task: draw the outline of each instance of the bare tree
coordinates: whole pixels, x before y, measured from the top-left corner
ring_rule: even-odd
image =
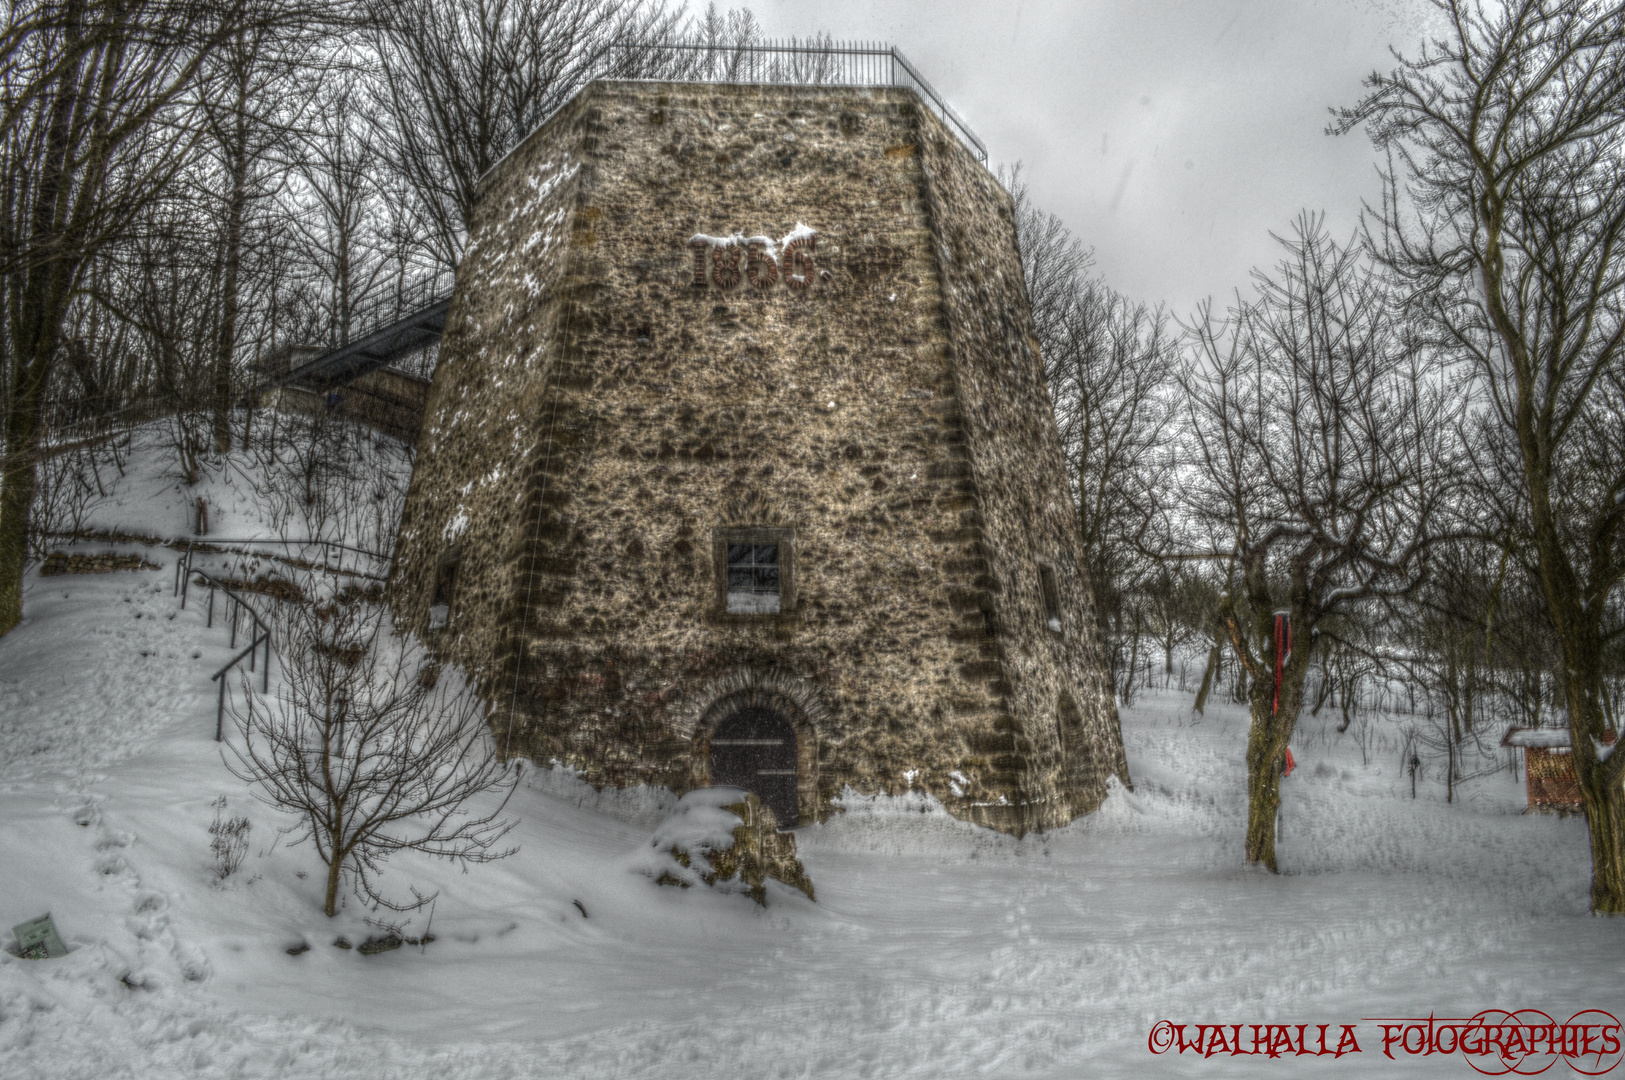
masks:
[[[494,861],[517,850],[495,846],[516,823],[501,816],[519,775],[498,758],[478,702],[451,678],[443,678],[418,648],[385,632],[383,610],[363,603],[289,606],[275,626],[283,679],[273,701],[263,701],[245,684],[244,703],[232,707],[241,744],[228,747],[225,763],[237,777],[253,784],[257,797],[297,817],[296,842],[312,841],[327,870],[324,910],[329,917],[338,912],[340,885],[347,874],[362,901],[406,911],[428,900],[402,906],[383,897],[376,877],[391,854],[415,851],[465,864]],[[468,809],[471,800],[490,791],[503,796],[497,805],[483,814]]]
[[[1119,691],[1126,702],[1132,698],[1139,635],[1149,621],[1140,605],[1162,571],[1157,557],[1166,550],[1165,481],[1171,467],[1170,438],[1174,413],[1168,393],[1176,363],[1176,340],[1163,313],[1128,301],[1088,275],[1093,256],[1059,219],[1032,204],[1017,168],[1004,177],[1015,195],[1017,239],[1042,357],[1074,491],[1084,557],[1090,576],[1096,617]]]
[[[1287,257],[1273,276],[1256,273],[1260,296],[1219,322],[1208,309],[1191,331],[1192,355],[1180,379],[1189,403],[1192,459],[1187,489],[1190,510],[1224,542],[1208,555],[1235,561],[1239,579],[1220,606],[1232,647],[1250,680],[1246,860],[1276,871],[1275,828],[1282,761],[1300,709],[1318,635],[1333,615],[1410,594],[1425,578],[1426,556],[1452,492],[1453,444],[1448,385],[1404,325],[1398,299],[1356,249],[1337,245],[1326,236],[1317,217],[1303,215],[1285,246]],[[1291,649],[1277,666],[1275,613],[1290,618]]]
[[[195,214],[183,185],[177,183],[173,191],[149,204],[129,224],[123,236],[97,259],[102,281],[86,300],[117,317],[125,331],[125,349],[143,361],[149,396],[161,400],[179,477],[188,487],[200,481],[210,448],[211,378],[214,353],[214,333],[219,306],[221,251],[213,221]]]
[[[336,344],[347,344],[358,313],[393,269],[385,255],[390,213],[379,193],[378,184],[382,166],[372,132],[361,116],[359,96],[365,83],[357,71],[349,66],[332,66],[316,74],[318,84],[310,95],[308,115],[298,123],[291,139],[289,164],[302,181],[291,192],[295,210],[286,219],[310,256],[312,269],[323,279],[331,321],[327,339]]]
[[[104,448],[93,443],[42,458],[37,469],[38,492],[31,525],[31,555],[38,559],[45,555],[48,540],[54,535],[64,534],[75,535],[82,531],[94,497],[106,493],[101,480]]]
[[[215,447],[222,454],[231,448],[230,414],[233,403],[245,294],[253,267],[246,265],[252,243],[252,208],[276,188],[275,171],[267,167],[274,148],[283,139],[286,89],[300,68],[319,65],[309,49],[316,36],[307,12],[291,10],[280,25],[265,23],[240,28],[217,52],[205,74],[210,89],[199,101],[213,159],[212,181],[201,194],[218,201],[220,260],[220,300],[214,338],[211,406]]]
[[[479,179],[510,149],[600,70],[611,45],[618,41],[655,41],[674,34],[680,15],[655,2],[604,0],[475,0],[451,5],[436,0],[372,0],[372,45],[382,68],[375,110],[385,155],[413,190],[438,267],[449,271],[457,266]]]
[[[1625,580],[1625,4],[1570,0],[1516,0],[1502,7],[1437,0],[1450,31],[1387,74],[1372,75],[1369,96],[1339,116],[1338,132],[1365,122],[1376,145],[1397,156],[1380,216],[1380,246],[1386,262],[1405,276],[1422,308],[1452,344],[1473,358],[1492,423],[1479,453],[1503,513],[1526,543],[1562,656],[1556,672],[1570,724],[1575,770],[1590,829],[1593,862],[1592,911],[1625,915],[1625,755],[1611,754],[1604,657],[1625,635],[1620,589]]]
[[[0,633],[9,632],[21,618],[21,584],[45,396],[86,265],[160,194],[193,157],[198,133],[185,108],[209,56],[241,28],[268,17],[260,0],[68,0],[12,3],[0,36],[8,48],[0,67],[0,266],[4,276],[4,444],[0,462]]]
[[[1000,168],[1000,180],[1012,194],[1015,206],[1016,238],[1035,328],[1042,345],[1060,342],[1067,333],[1068,313],[1082,302],[1082,295],[1096,284],[1089,276],[1094,264],[1093,252],[1078,239],[1058,216],[1044,211],[1033,201],[1028,186],[1022,178],[1022,167],[1019,163],[1008,169]]]
[[[1489,668],[1491,653],[1486,646],[1487,615],[1496,592],[1495,547],[1481,540],[1469,539],[1442,545],[1433,553],[1431,578],[1403,610],[1400,630],[1409,645],[1402,654],[1410,680],[1424,689],[1429,702],[1427,722],[1413,727],[1413,746],[1443,757],[1447,802],[1453,801],[1459,784],[1475,775],[1467,771],[1467,756],[1485,757],[1480,730],[1487,714],[1485,700],[1493,688]]]

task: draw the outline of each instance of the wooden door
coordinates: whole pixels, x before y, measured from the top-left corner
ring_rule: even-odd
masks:
[[[755,793],[774,813],[781,828],[793,827],[799,821],[796,778],[797,750],[794,730],[782,715],[772,710],[752,707],[734,713],[720,723],[711,739],[711,779],[713,785],[739,787]]]

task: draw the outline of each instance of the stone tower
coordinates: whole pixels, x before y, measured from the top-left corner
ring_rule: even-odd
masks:
[[[818,820],[841,791],[929,791],[959,817],[1013,833],[1061,825],[1101,803],[1108,775],[1127,776],[1121,738],[1079,555],[1073,507],[1015,248],[1011,197],[911,89],[596,81],[484,178],[429,398],[391,579],[396,619],[475,675],[503,752],[579,767],[593,784],[740,785],[756,790],[786,824]]]

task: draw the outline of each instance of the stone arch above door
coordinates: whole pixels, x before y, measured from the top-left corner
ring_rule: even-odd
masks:
[[[698,700],[703,703],[691,729],[693,785],[697,787],[712,785],[712,739],[719,726],[742,712],[753,709],[782,717],[795,735],[795,780],[797,813],[794,821],[779,821],[783,828],[818,819],[818,729],[826,711],[813,688],[799,679],[778,672],[745,669],[716,680]]]

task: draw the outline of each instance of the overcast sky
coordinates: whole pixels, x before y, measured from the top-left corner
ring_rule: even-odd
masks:
[[[1329,107],[1355,103],[1372,68],[1391,69],[1390,43],[1412,53],[1432,14],[1424,0],[993,0],[748,0],[770,37],[827,31],[839,39],[877,39],[900,47],[988,146],[992,166],[1020,161],[1036,202],[1062,219],[1096,254],[1097,269],[1115,289],[1184,316],[1205,296],[1222,304],[1248,283],[1249,270],[1279,257],[1269,232],[1285,233],[1300,209],[1322,210],[1340,238],[1356,225],[1361,198],[1376,198],[1375,156],[1363,131],[1339,137],[1325,135]]]

